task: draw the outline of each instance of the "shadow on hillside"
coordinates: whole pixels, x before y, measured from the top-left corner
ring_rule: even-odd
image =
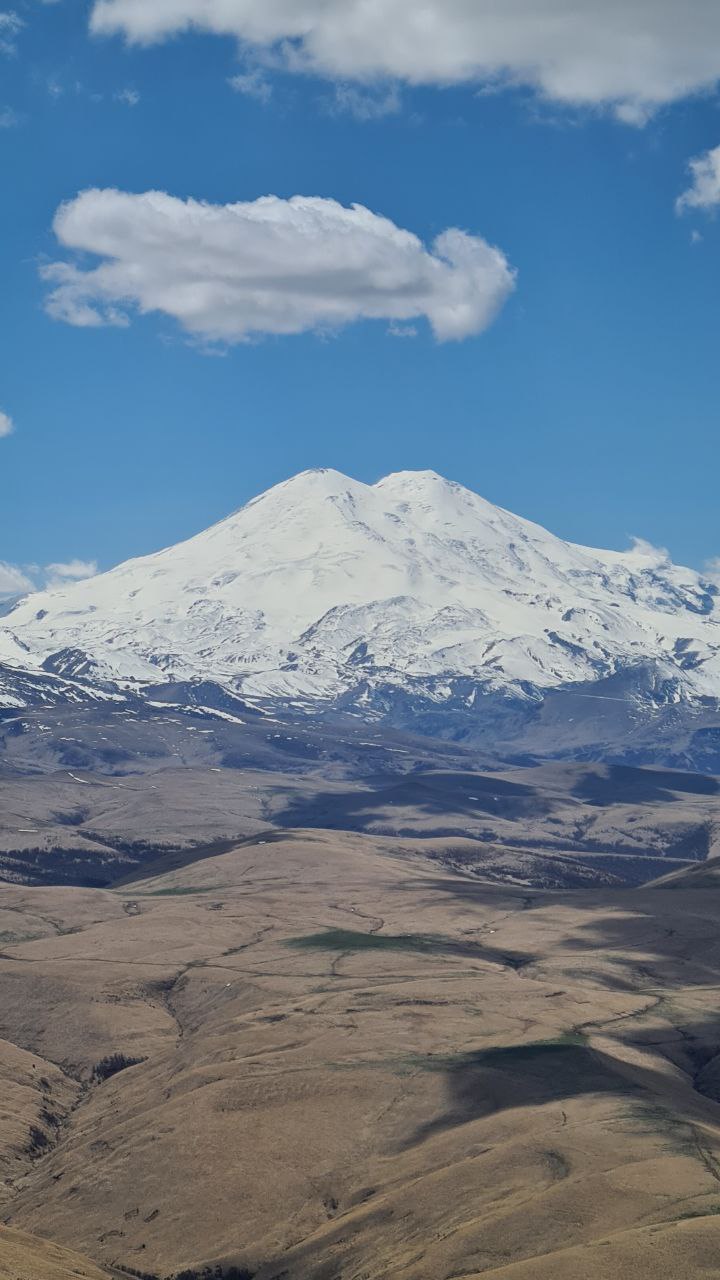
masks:
[[[366,789],[353,788],[339,795],[320,794],[294,797],[274,817],[276,824],[286,827],[318,827],[362,831],[373,823],[389,824],[393,808],[414,809],[422,816],[436,818],[491,816],[512,821],[547,815],[553,809],[552,804],[536,787],[474,773],[435,773],[425,772],[388,783],[386,778],[377,780]],[[457,827],[449,826],[448,834],[457,834]]]
[[[589,918],[557,942],[557,953],[564,954],[596,952],[635,990],[652,989],[663,993],[687,986],[716,987],[720,985],[720,933],[718,929],[716,907],[720,907],[720,896],[711,890],[699,894],[676,889],[674,893],[644,889],[633,895],[624,892],[618,904],[599,900],[596,894],[588,904]],[[582,895],[577,895],[572,907],[582,907]]]
[[[447,1090],[447,1110],[419,1127],[408,1139],[404,1147],[411,1147],[438,1134],[503,1111],[564,1101],[582,1095],[612,1094],[638,1097],[642,1087],[619,1074],[612,1059],[591,1049],[579,1039],[568,1038],[550,1042],[495,1048],[428,1065],[427,1070],[444,1070]]]
[[[574,797],[590,804],[602,807],[623,804],[673,803],[681,796],[691,795],[714,796],[720,794],[720,783],[715,777],[665,770],[646,770],[620,765],[609,765],[604,772],[589,772],[576,783],[571,793]]]
[[[580,1096],[613,1097],[625,1100],[630,1104],[625,1114],[629,1133],[638,1124],[649,1124],[690,1152],[698,1154],[692,1126],[699,1123],[712,1126],[720,1136],[720,1107],[712,1090],[717,1083],[712,1056],[707,1059],[710,1084],[705,1090],[699,1087],[704,1075],[696,1076],[690,1064],[685,1086],[662,1072],[646,1066],[630,1066],[584,1043],[582,1037],[570,1035],[551,1042],[502,1047],[467,1055],[427,1068],[445,1071],[447,1094],[447,1110],[419,1127],[402,1146],[404,1150],[441,1133],[504,1111],[564,1102]]]
[[[610,990],[671,992],[682,987],[720,988],[720,884],[698,890],[682,887],[682,880],[664,888],[624,888],[576,890],[569,892],[531,890],[449,877],[440,879],[418,878],[413,885],[404,884],[404,892],[413,889],[426,899],[439,894],[465,908],[478,907],[544,913],[542,962],[551,964],[556,974],[559,963],[571,978],[584,976]],[[597,967],[591,968],[589,962],[594,954],[598,959]],[[528,919],[528,936],[532,934],[532,922]],[[574,954],[577,958],[577,969],[572,967]]]
[[[519,971],[537,961],[537,956],[528,952],[506,951],[469,940],[429,934],[394,934],[361,932],[347,929],[329,929],[319,933],[287,939],[285,945],[300,950],[319,950],[342,954],[354,952],[391,952],[412,953],[422,956],[447,956],[473,960]]]

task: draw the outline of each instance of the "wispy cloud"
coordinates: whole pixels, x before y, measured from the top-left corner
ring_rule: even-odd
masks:
[[[0,53],[13,56],[17,51],[16,37],[25,24],[15,11],[0,11]]]
[[[46,585],[56,585],[63,582],[84,580],[96,576],[98,569],[97,562],[75,559],[68,562],[50,563],[45,569]]]
[[[109,88],[103,92],[97,91],[78,79],[63,79],[59,73],[51,73],[41,83],[49,96],[52,100],[58,102],[68,95],[83,99],[96,105],[106,102],[111,102],[132,108],[140,104],[142,94],[134,86],[126,86],[113,90]],[[44,3],[51,3],[55,0],[43,0]]]
[[[720,204],[720,145],[692,159],[688,166],[691,177],[691,183],[676,202],[676,211],[681,214],[694,209],[707,212],[716,209]]]
[[[126,87],[113,93],[113,100],[123,105],[130,107],[134,107],[138,105],[141,100],[141,94],[135,89],[131,87]]]
[[[0,600],[2,600],[25,594],[36,589],[35,583],[25,570],[19,567],[0,560]]]
[[[50,564],[43,568],[37,565],[15,565],[0,560],[0,601],[46,589],[53,589],[96,576],[98,569],[97,562],[77,559],[64,563]]]
[[[254,99],[264,104],[269,102],[273,93],[273,87],[262,70],[256,68],[249,71],[236,74],[228,79],[228,83],[234,92]]]
[[[633,536],[631,540],[631,552],[644,561],[646,565],[658,568],[671,562],[670,554],[668,549],[654,544],[641,537]]]
[[[0,411],[0,439],[5,438],[14,433],[14,423],[11,417],[7,413]]]
[[[399,112],[402,106],[401,95],[396,85],[381,89],[368,89],[346,84],[335,85],[333,96],[325,100],[327,109],[333,114],[348,114],[363,122],[377,120]]]
[[[720,586],[720,557],[714,557],[705,562],[703,568],[706,577],[713,583]]]

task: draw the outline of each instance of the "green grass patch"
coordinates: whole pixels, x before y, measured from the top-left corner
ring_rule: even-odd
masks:
[[[218,890],[216,886],[205,886],[203,887],[192,886],[188,887],[172,887],[151,891],[149,890],[138,893],[133,893],[133,897],[185,896],[189,896],[197,894],[216,893],[217,895]]]
[[[567,1050],[585,1049],[588,1044],[588,1039],[582,1032],[570,1031],[551,1039],[534,1041],[516,1045],[497,1046],[451,1055],[430,1055],[426,1057],[418,1057],[415,1061],[415,1065],[429,1071],[446,1071],[460,1070],[472,1067],[490,1067],[498,1069],[531,1063]]]

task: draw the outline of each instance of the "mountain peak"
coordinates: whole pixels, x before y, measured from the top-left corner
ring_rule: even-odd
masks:
[[[405,470],[391,473],[381,479],[372,487],[379,492],[412,497],[420,497],[436,502],[467,495],[477,497],[461,485],[444,477],[435,471],[429,469],[425,470]]]
[[[259,502],[263,502],[269,499],[283,501],[314,500],[324,497],[331,497],[364,490],[368,487],[334,468],[313,468],[304,470],[276,484],[250,501],[246,506],[250,507]]]
[[[357,483],[345,474],[333,468],[325,467],[317,467],[302,470],[281,483],[287,486],[298,484],[326,484],[331,485],[349,483]]]
[[[204,533],[160,553],[132,561],[96,578],[21,601],[0,627],[0,654],[15,655],[19,641],[40,665],[66,649],[86,653],[104,674],[154,684],[160,679],[213,679],[246,696],[328,700],[353,698],[356,689],[398,690],[441,702],[458,680],[468,689],[542,690],[611,676],[628,665],[651,661],[673,671],[690,697],[720,694],[720,622],[714,596],[691,570],[678,569],[663,557],[601,552],[569,544],[431,470],[394,472],[370,486],[331,468],[315,468],[283,481]]]
[[[420,470],[402,470],[390,473],[378,481],[375,487],[392,486],[430,487],[434,486],[447,487],[457,487],[454,482],[448,480],[432,469],[422,469]]]
[[[282,488],[286,490],[300,487],[329,490],[346,486],[353,486],[361,483],[335,469],[326,467],[320,467],[307,469],[295,474],[273,488]]]
[[[299,498],[313,500],[322,497],[340,497],[348,495],[371,501],[373,495],[385,498],[389,496],[394,500],[405,497],[409,499],[418,498],[434,503],[465,497],[481,503],[485,501],[458,483],[447,479],[434,470],[407,470],[390,473],[372,484],[357,480],[333,468],[319,467],[304,470],[275,485],[249,502],[248,506],[269,498],[295,501]]]

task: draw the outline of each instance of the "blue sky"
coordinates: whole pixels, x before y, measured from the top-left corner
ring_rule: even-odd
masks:
[[[0,152],[5,180],[0,216],[2,347],[0,406],[16,429],[0,442],[0,559],[18,566],[94,559],[103,567],[196,532],[274,482],[308,466],[330,465],[367,481],[397,469],[432,468],[575,541],[623,548],[634,534],[668,547],[676,560],[699,565],[720,554],[717,514],[719,268],[720,230],[714,219],[714,189],[679,216],[674,201],[689,184],[688,163],[720,144],[720,100],[714,92],[680,94],[643,112],[643,123],[625,123],[605,104],[574,102],[530,84],[485,93],[478,77],[443,86],[385,77],[378,87],[315,65],[296,74],[274,59],[240,56],[234,36],[187,32],[148,47],[129,46],[120,35],[90,35],[86,0],[27,1],[0,57]],[[500,249],[517,280],[491,323],[458,339],[438,340],[431,329],[432,308],[409,322],[359,319],[334,332],[277,333],[276,321],[246,342],[186,333],[167,310],[138,317],[129,305],[129,323],[79,327],[44,310],[52,285],[40,278],[43,264],[59,261],[93,267],[52,233],[55,210],[87,188],[142,194],[152,189],[218,206],[300,194],[364,206],[430,245],[443,230],[456,227]],[[273,282],[278,317],[286,307],[281,280]],[[252,77],[241,94],[227,83],[236,74]]]

